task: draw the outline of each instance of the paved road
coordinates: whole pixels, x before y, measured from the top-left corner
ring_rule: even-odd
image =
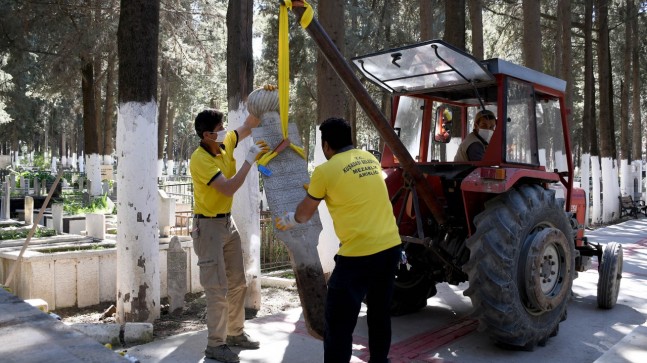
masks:
[[[519,352],[502,350],[491,344],[483,332],[472,331],[445,344],[441,341],[431,348],[429,343],[418,348],[421,354],[414,356],[410,351],[402,361],[407,362],[406,358],[428,362],[436,359],[445,362],[554,362],[585,363],[594,362],[637,327],[645,324],[647,316],[647,219],[626,221],[625,223],[587,232],[590,241],[602,244],[619,241],[624,247],[624,264],[623,279],[617,305],[612,310],[602,310],[597,308],[597,291],[598,273],[595,267],[583,273],[575,280],[573,290],[574,296],[568,308],[568,319],[560,324],[560,331],[557,337],[551,338],[545,347],[538,347],[532,352]],[[427,323],[431,326],[441,326],[441,332],[445,332],[456,326],[456,318],[464,317],[471,308],[470,300],[462,295],[463,286],[440,285],[443,291],[430,300],[429,306],[422,312],[406,318],[413,322]],[[627,357],[614,362],[647,362],[647,346],[643,345],[644,351],[637,357]],[[398,324],[401,330],[403,324]]]
[[[618,303],[613,310],[598,310],[596,301],[598,273],[595,268],[580,274],[573,286],[574,295],[568,310],[568,319],[560,324],[560,332],[543,347],[537,347],[533,352],[503,350],[492,344],[485,334],[477,330],[478,324],[470,318],[471,302],[462,293],[466,285],[452,286],[445,284],[438,285],[438,294],[429,300],[428,306],[417,313],[393,319],[393,342],[390,356],[393,363],[414,362],[457,363],[480,362],[534,363],[538,362],[599,363],[647,363],[647,219],[638,219],[588,232],[590,241],[599,243],[620,242],[624,249],[624,271]],[[309,363],[322,361],[323,351],[321,342],[307,336],[299,309],[282,314],[253,320],[246,323],[246,329],[263,343],[260,350],[240,352],[241,362],[276,363]],[[133,348],[128,352],[143,362],[201,362],[207,334],[203,331],[183,335]],[[362,315],[355,330],[353,362],[368,362],[366,320]]]

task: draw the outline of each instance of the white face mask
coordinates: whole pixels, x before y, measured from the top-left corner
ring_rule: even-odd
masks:
[[[493,130],[483,129],[479,129],[478,132],[479,136],[484,139],[488,144],[494,132]]]
[[[217,136],[215,141],[220,143],[224,142],[227,132],[226,130],[222,130],[217,132]]]

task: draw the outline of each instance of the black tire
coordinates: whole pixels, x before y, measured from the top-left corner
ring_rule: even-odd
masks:
[[[549,337],[557,334],[560,320],[565,319],[567,304],[570,297],[575,271],[573,232],[562,204],[555,199],[554,192],[537,185],[523,185],[494,198],[486,204],[485,210],[474,219],[475,233],[465,242],[470,250],[470,259],[463,269],[469,276],[469,288],[463,293],[470,297],[481,326],[493,340],[503,346],[531,350],[538,344],[543,346]]]
[[[599,278],[597,292],[597,299],[598,307],[604,309],[610,309],[614,307],[617,301],[623,269],[623,252],[622,245],[616,242],[613,242],[606,245],[603,251],[603,255],[598,267],[599,273]]]
[[[396,276],[394,286],[394,290],[390,312],[392,316],[399,316],[412,313],[426,307],[428,298],[436,294],[435,282],[428,277],[423,262],[415,260],[413,258],[422,256],[424,249],[422,246],[412,245],[405,249],[412,258],[409,265],[400,264],[396,272]]]

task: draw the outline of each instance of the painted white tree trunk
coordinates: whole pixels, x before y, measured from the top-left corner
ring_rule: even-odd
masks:
[[[175,170],[174,171],[175,165],[174,160],[170,159],[169,159],[167,163],[167,175],[176,175]]]
[[[163,176],[164,164],[163,160],[161,159],[157,159],[157,164],[156,162],[157,168],[157,174],[156,174],[158,178],[161,178]]]
[[[52,175],[55,175],[57,173],[58,163],[57,159],[56,157],[52,157],[51,166],[51,171]]]
[[[591,156],[590,161],[591,159],[592,192],[593,206],[591,210],[591,216],[590,216],[592,224],[598,224],[602,222],[602,205],[600,195],[601,190],[600,185],[601,177],[600,173],[601,173],[599,160],[599,156]]]
[[[70,162],[71,166],[73,170],[78,170],[77,159],[77,154],[75,151],[72,155]]]
[[[622,159],[620,162],[620,195],[631,195],[633,198],[633,179],[630,170],[629,164],[627,159]]]
[[[87,177],[90,182],[90,188],[88,191],[91,196],[98,196],[102,194],[101,179],[101,157],[97,154],[93,154],[87,155],[86,153],[85,158],[85,170]]]
[[[78,159],[79,169],[80,173],[84,173],[85,172],[84,157],[83,152],[80,157]]]
[[[121,323],[128,321],[153,322],[160,314],[159,236],[158,225],[158,194],[156,177],[157,143],[157,121],[158,105],[154,100],[148,103],[129,102],[119,104],[118,114],[116,147],[119,160],[117,214],[117,316],[124,319]]]
[[[555,154],[555,168],[562,172],[567,171],[568,169],[567,163],[566,156],[561,150],[556,150],[554,154]]]
[[[583,154],[581,158],[580,176],[581,184],[580,184],[585,193],[586,213],[585,217],[584,222],[585,227],[589,226],[590,206],[590,180],[589,182],[590,174],[590,154]]]
[[[642,161],[637,161],[640,163],[641,167],[640,169],[641,171],[639,175],[641,177],[639,177],[643,187],[640,189],[642,192],[642,200],[646,202],[644,203],[647,203],[647,180],[643,180],[642,175],[643,175],[642,172],[646,167],[647,169],[647,165],[641,160]]]
[[[333,222],[326,204],[327,203],[323,202],[319,204],[318,209],[323,230],[329,233],[320,233],[319,238],[319,242],[317,247],[319,254],[323,271],[324,273],[329,275],[332,271],[334,267],[334,257],[339,249],[339,244],[340,242],[334,230]],[[314,166],[322,164],[327,161],[320,144],[321,140],[321,132],[317,127],[315,138],[316,142],[314,156]]]
[[[106,165],[112,165],[114,164],[114,160],[112,156],[113,155],[103,155],[102,157],[103,163],[101,164]]]
[[[638,200],[646,201],[645,200],[645,194],[643,191],[643,181],[642,177],[643,167],[642,161],[638,160],[633,160],[632,164],[635,170],[635,174],[634,176],[637,180],[637,186],[635,190],[636,193],[639,193],[640,196]]]
[[[255,164],[250,171],[240,189],[236,192],[232,208],[232,214],[241,238],[247,283],[247,290],[245,307],[257,311],[261,309],[260,234],[260,202],[259,177]],[[248,114],[245,105],[241,103],[238,110],[230,111],[228,115],[228,129],[232,131],[242,125]],[[250,136],[239,142],[234,152],[234,156],[237,161],[237,168],[241,167],[246,155],[253,142]]]
[[[601,167],[603,202],[602,223],[608,223],[619,217],[619,201],[618,197],[619,195],[618,172],[614,160],[608,157],[601,158]]]

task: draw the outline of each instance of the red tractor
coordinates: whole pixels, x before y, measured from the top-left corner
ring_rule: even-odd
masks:
[[[614,243],[604,248],[587,242],[583,227],[587,204],[584,191],[573,187],[574,175],[564,97],[566,83],[560,79],[499,59],[480,61],[442,41],[431,41],[354,58],[352,62],[367,79],[394,96],[391,125],[400,137],[388,140],[382,155],[381,162],[404,245],[404,255],[397,274],[392,314],[399,315],[415,311],[425,306],[428,298],[436,293],[435,284],[443,282],[454,284],[469,281],[469,287],[463,293],[471,298],[480,325],[495,341],[504,345],[531,349],[557,334],[560,322],[566,318],[573,280],[578,272],[588,269],[593,255],[599,259],[598,306],[611,309],[617,299],[622,267],[622,248]],[[496,115],[496,127],[481,161],[453,162],[459,143],[472,131],[474,115],[485,108]],[[415,162],[415,170],[395,156],[393,150],[404,146]],[[433,198],[432,204],[423,202],[416,184],[427,183]],[[423,180],[412,178],[413,172],[422,172]]]
[[[604,247],[587,242],[583,227],[588,203],[584,191],[573,187],[574,175],[564,94],[566,83],[562,80],[500,59],[478,60],[442,41],[431,41],[353,58],[352,62],[365,78],[394,96],[390,123],[371,98],[364,86],[315,18],[303,16],[308,10],[298,1],[293,1],[293,10],[319,49],[372,122],[386,144],[380,159],[405,250],[398,270],[392,312],[396,315],[412,312],[426,306],[428,298],[436,294],[436,283],[458,284],[468,280],[469,286],[463,293],[470,297],[481,329],[501,345],[530,350],[557,334],[560,322],[566,318],[573,280],[578,272],[588,269],[594,256],[599,262],[598,306],[609,309],[616,304],[622,271],[622,247],[616,242]],[[485,108],[496,116],[496,128],[480,161],[453,162],[459,143],[472,131],[474,115]]]

